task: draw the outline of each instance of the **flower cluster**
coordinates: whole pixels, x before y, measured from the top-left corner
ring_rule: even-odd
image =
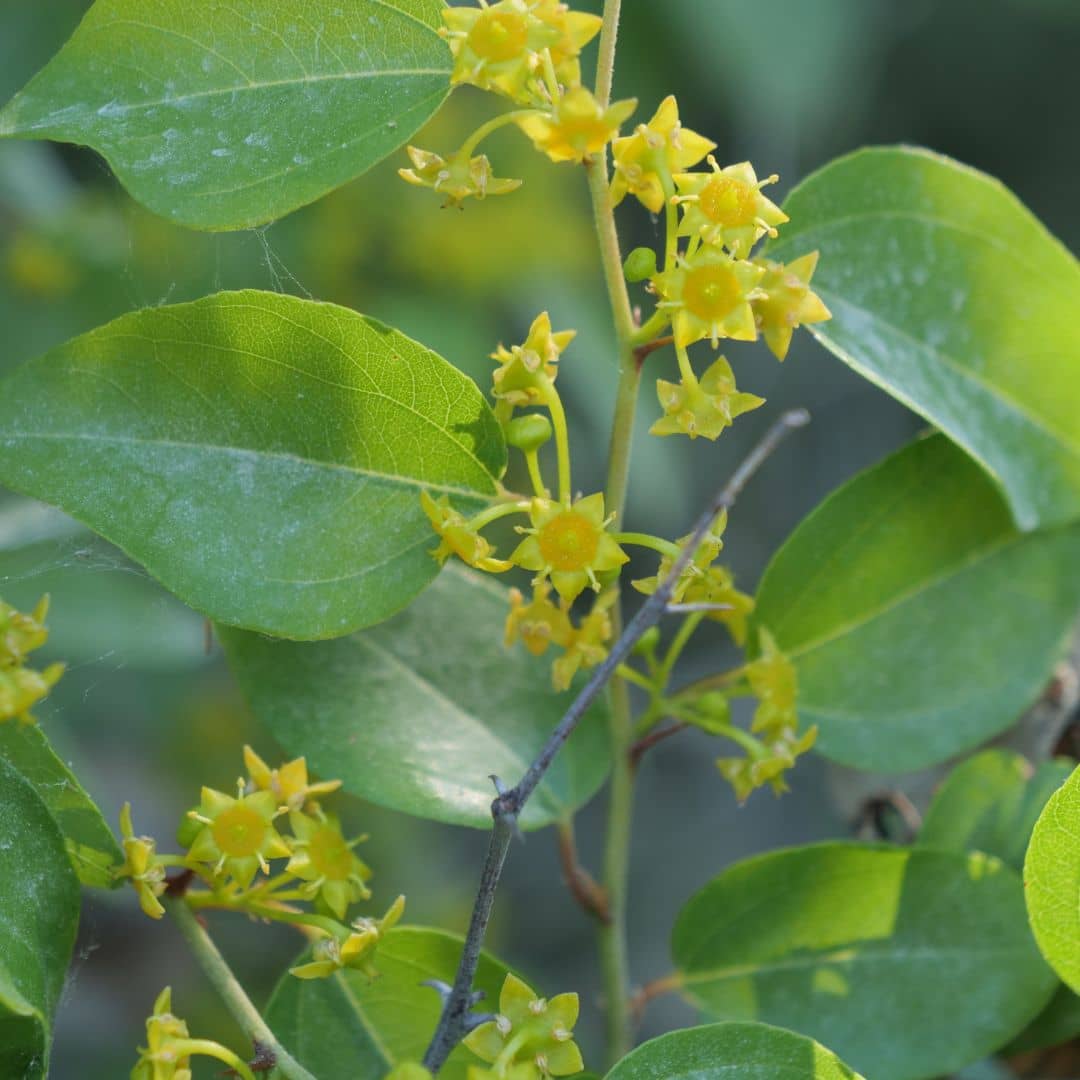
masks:
[[[167,887],[167,870],[174,867],[194,876],[205,887],[185,890],[185,900],[195,909],[218,907],[295,925],[313,941],[311,960],[292,970],[301,978],[321,977],[343,968],[357,969],[370,977],[377,973],[372,960],[381,937],[402,917],[405,899],[399,896],[381,919],[347,917],[351,906],[372,896],[367,884],[373,873],[353,850],[367,837],[347,839],[337,818],[325,810],[320,799],[340,788],[340,780],[312,782],[303,757],[273,769],[249,747],[243,748],[248,776],[239,778],[235,795],[204,786],[198,806],[188,812],[177,834],[185,854],[161,855],[153,838],[135,835],[129,805],[121,811],[121,837],[125,860],[116,877],[132,882],[144,913],[157,919],[165,912],[160,899]],[[281,860],[274,873],[271,863]]]
[[[635,109],[635,100],[605,104],[581,83],[580,52],[599,32],[603,21],[596,15],[574,11],[559,0],[479,0],[479,6],[446,7],[441,30],[453,54],[452,83],[472,85],[507,98],[520,107],[483,125],[450,158],[415,147],[406,148],[413,166],[398,171],[406,182],[435,189],[446,197],[448,205],[460,205],[465,199],[510,193],[521,185],[519,180],[494,178],[487,156],[473,154],[481,141],[498,128],[513,122],[528,136],[538,150],[555,162],[582,162],[603,151]]]
[[[44,624],[49,605],[48,597],[43,597],[31,614],[25,614],[0,600],[0,723],[13,719],[27,725],[35,722],[29,710],[47,695],[62,675],[64,668],[63,663],[53,663],[40,671],[26,666],[27,656],[47,642],[48,632]]]

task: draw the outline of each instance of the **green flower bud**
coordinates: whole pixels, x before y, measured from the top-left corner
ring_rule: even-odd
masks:
[[[191,847],[196,838],[203,828],[203,824],[193,818],[189,814],[185,814],[181,819],[176,831],[176,841],[185,850]],[[192,812],[196,811],[198,807],[194,807]]]
[[[624,273],[627,281],[633,283],[642,281],[654,276],[657,270],[656,255],[655,250],[644,247],[637,247],[630,252],[624,262]]]
[[[553,427],[547,416],[541,413],[529,413],[510,420],[504,429],[507,443],[525,453],[535,452],[552,438]]]
[[[643,633],[633,648],[634,653],[640,655],[649,655],[654,652],[660,641],[661,636],[658,627],[652,626]]]

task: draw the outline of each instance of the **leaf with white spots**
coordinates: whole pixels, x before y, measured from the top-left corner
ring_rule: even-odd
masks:
[[[251,227],[280,217],[359,175],[408,140],[438,109],[449,92],[450,50],[439,34],[441,0],[236,0],[199,3],[97,0],[66,45],[0,113],[0,136],[88,144],[104,156],[133,197],[168,219],[196,228],[218,230]]]

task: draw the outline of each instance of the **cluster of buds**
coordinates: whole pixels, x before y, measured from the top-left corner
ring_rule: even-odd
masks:
[[[473,154],[481,141],[504,124],[514,123],[530,138],[536,148],[555,162],[582,162],[603,151],[637,106],[634,100],[604,104],[581,83],[580,52],[599,32],[603,21],[596,15],[574,11],[559,0],[479,0],[479,6],[446,7],[441,30],[453,54],[452,84],[470,84],[511,100],[520,107],[483,125],[449,158],[414,147],[406,148],[413,167],[399,170],[403,180],[433,189],[446,196],[447,205],[460,205],[465,198],[509,193],[521,185],[519,180],[494,178],[487,156]]]
[[[786,264],[751,257],[752,248],[765,236],[775,237],[788,216],[761,191],[778,177],[759,178],[750,162],[722,167],[711,154],[715,143],[681,126],[676,99],[667,97],[651,120],[613,143],[614,173],[611,189],[613,202],[632,194],[653,213],[667,212],[668,241],[662,268],[658,270],[655,251],[640,248],[627,259],[626,272],[631,281],[648,280],[647,289],[657,297],[657,311],[646,325],[658,336],[668,324],[679,359],[680,383],[659,380],[656,391],[665,415],[651,428],[655,435],[677,434],[714,439],[739,415],[761,405],[764,399],[738,391],[730,364],[723,356],[716,359],[700,379],[693,371],[685,352],[694,343],[707,339],[715,349],[721,340],[755,341],[760,334],[780,361],[785,358],[795,327],[827,320],[831,314],[809,285],[817,260],[816,252]],[[689,172],[704,160],[708,169]]]
[[[399,896],[381,919],[347,918],[351,906],[370,897],[371,870],[353,851],[367,837],[345,838],[339,820],[325,810],[320,800],[340,787],[340,781],[311,782],[303,757],[273,769],[248,746],[243,749],[248,776],[239,778],[235,795],[204,786],[198,806],[187,813],[176,835],[185,854],[161,855],[153,838],[135,835],[128,804],[121,812],[121,836],[125,859],[116,876],[131,881],[145,914],[158,919],[165,912],[161,902],[171,867],[196,877],[204,887],[185,890],[185,900],[195,909],[218,907],[295,925],[314,941],[312,960],[292,970],[301,978],[323,977],[343,968],[357,969],[370,977],[377,973],[372,960],[381,937],[401,918],[405,899]]]
[[[0,723],[13,719],[24,724],[31,724],[35,721],[29,710],[47,695],[62,675],[64,668],[63,663],[53,663],[40,671],[26,666],[27,656],[47,642],[48,632],[44,624],[49,605],[48,597],[43,597],[31,614],[24,614],[0,600]]]

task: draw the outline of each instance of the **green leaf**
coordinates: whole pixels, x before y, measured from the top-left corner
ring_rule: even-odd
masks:
[[[1035,826],[1024,864],[1024,876],[1028,913],[1038,946],[1047,960],[1065,983],[1080,994],[1080,767],[1048,801]]]
[[[607,1080],[729,1080],[732,1076],[742,1080],[859,1080],[856,1074],[827,1049],[813,1040],[799,1034],[763,1024],[730,1022],[678,1030],[651,1040],[636,1048],[608,1073]]]
[[[1059,984],[1057,991],[1043,1010],[1018,1036],[1000,1050],[1001,1056],[1008,1057],[1061,1044],[1080,1035],[1080,996],[1064,984]]]
[[[117,884],[109,870],[124,861],[122,851],[98,808],[70,770],[55,753],[39,727],[12,723],[0,724],[0,762],[5,762],[32,786],[60,829],[72,866],[82,883],[91,887],[110,888]]]
[[[437,992],[420,984],[433,978],[452,984],[461,952],[463,939],[437,930],[406,926],[393,929],[378,947],[375,962],[380,974],[374,981],[357,971],[343,971],[326,979],[302,980],[286,973],[277,985],[265,1015],[268,1023],[284,1046],[320,1080],[338,1080],[346,1075],[361,1080],[381,1080],[398,1061],[421,1060],[438,1022],[441,1005]],[[481,957],[474,986],[486,993],[485,1007],[496,1008],[500,990],[508,969],[485,952]],[[481,1065],[479,1059],[464,1047],[457,1048],[439,1074],[440,1080],[465,1080],[468,1064]]]
[[[53,1018],[74,943],[79,911],[79,889],[59,829],[34,789],[11,766],[0,760],[0,911],[4,914],[0,922],[0,1076],[33,1080],[47,1076]]]
[[[874,148],[843,157],[812,175],[791,193],[783,206],[791,220],[767,254],[785,261],[817,249],[822,255],[813,286],[832,311],[833,320],[812,328],[821,342],[850,366],[938,426],[977,459],[1002,486],[1018,524],[1027,530],[1080,518],[1080,321],[1073,315],[1080,305],[1080,265],[999,182],[939,155],[908,148]]]
[[[889,773],[923,768],[972,747],[1008,727],[1045,687],[1080,608],[1080,526],[1025,535],[1016,529],[995,486],[961,450],[940,435],[917,441],[839,488],[800,524],[767,567],[758,596],[755,625],[769,628],[798,668],[800,716],[821,727],[817,749],[837,762]]]
[[[210,6],[146,4],[145,0],[97,0],[64,48],[0,113],[0,136],[65,141],[91,146],[105,157],[132,196],[162,216],[197,229],[245,229],[268,222],[314,200],[359,175],[408,140],[437,110],[449,92],[450,50],[435,30],[441,23],[441,0],[272,0]]]
[[[1023,756],[1006,750],[990,749],[973,756],[956,767],[937,790],[924,818],[918,839],[921,845],[962,852],[979,850],[997,857],[1016,870],[1021,872],[1032,829],[1048,798],[1070,775],[1073,766],[1064,759],[1041,763],[1036,771]]]
[[[505,588],[489,579],[450,563],[432,587],[406,611],[384,626],[329,643],[297,644],[229,630],[221,636],[231,667],[258,717],[290,754],[306,755],[310,767],[324,778],[342,778],[345,789],[377,804],[434,820],[483,828],[491,827],[492,773],[512,784],[518,780],[572,700],[571,694],[557,694],[551,689],[549,659],[502,645],[502,627],[509,607]],[[597,704],[555,760],[522,814],[522,828],[534,829],[567,817],[601,785],[610,764],[604,704]]]
[[[1023,887],[1017,874],[992,856],[855,844],[828,843],[770,853],[735,864],[695,895],[680,912],[673,931],[673,953],[684,995],[716,1019],[759,1020],[798,1030],[819,1040],[873,1080],[921,1080],[947,1073],[981,1058],[1022,1029],[1052,996],[1055,980],[1039,955],[1024,920]]]
[[[131,313],[18,368],[0,383],[0,483],[61,507],[123,549],[185,602],[221,622],[304,640],[343,634],[385,619],[408,603],[437,574],[432,530],[419,504],[420,489],[450,494],[462,510],[479,509],[491,497],[506,460],[498,421],[474,384],[435,354],[388,327],[343,308],[250,290]]]

